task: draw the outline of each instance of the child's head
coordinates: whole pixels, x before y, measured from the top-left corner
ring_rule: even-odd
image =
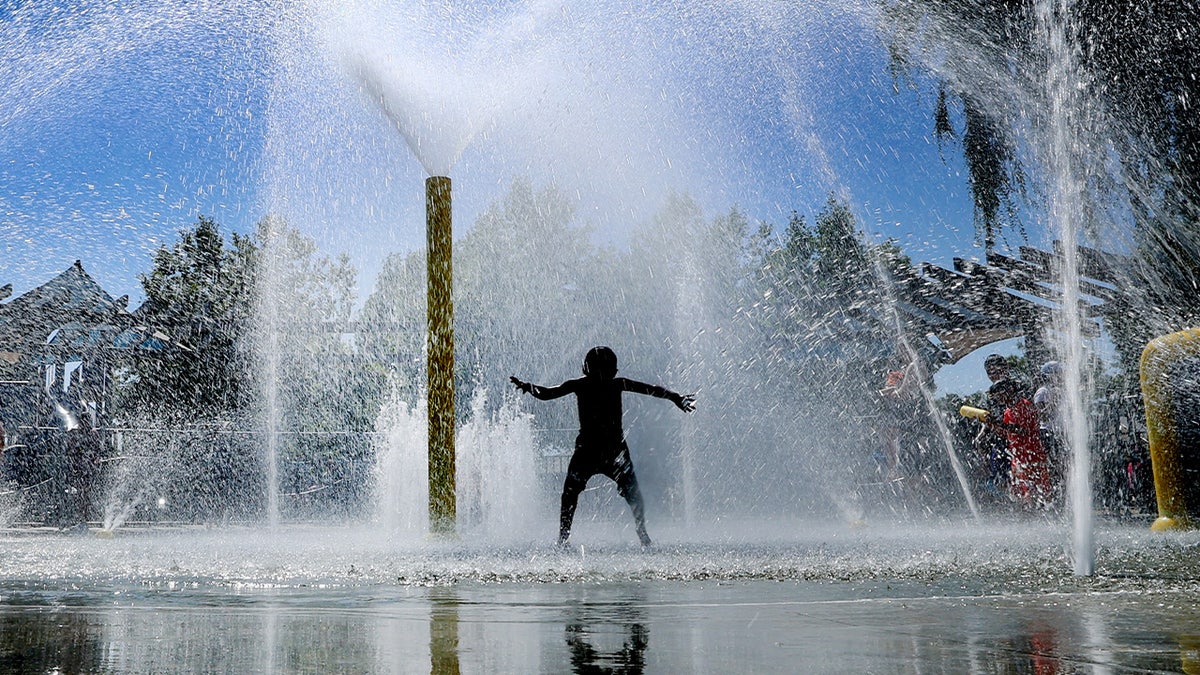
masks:
[[[593,348],[587,353],[583,362],[582,371],[585,376],[601,379],[613,379],[617,372],[617,357],[611,348],[604,346],[598,346]]]
[[[984,369],[987,376],[992,382],[997,382],[1008,379],[1010,374],[1010,369],[1008,364],[1004,357],[998,354],[989,354],[984,361]]]
[[[1063,372],[1063,368],[1060,362],[1056,361],[1049,361],[1040,367],[1039,372],[1045,380],[1051,383],[1058,383],[1062,378]]]
[[[988,397],[994,404],[1007,407],[1018,401],[1020,394],[1020,386],[1015,380],[1000,380],[992,385],[988,391]]]

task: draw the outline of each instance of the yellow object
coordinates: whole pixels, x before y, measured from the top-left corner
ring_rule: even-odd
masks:
[[[428,274],[427,321],[428,432],[429,520],[431,532],[446,535],[455,532],[456,518],[454,347],[453,327],[451,181],[449,177],[439,176],[426,179],[427,215],[427,270]]]
[[[1187,675],[1200,675],[1200,638],[1190,635],[1183,635],[1176,637],[1180,644],[1181,671]]]
[[[1192,328],[1153,339],[1144,348],[1140,361],[1140,378],[1147,419],[1147,428],[1159,517],[1152,525],[1153,532],[1193,528],[1184,498],[1182,450],[1179,446],[1179,435],[1171,404],[1170,370],[1176,365],[1187,360],[1200,359],[1200,328]]]
[[[980,408],[964,405],[959,408],[959,414],[965,417],[975,419],[982,422],[987,420],[989,416],[989,411]]]
[[[111,529],[100,529],[95,531],[96,537],[103,539],[112,539],[114,536],[114,531]]]

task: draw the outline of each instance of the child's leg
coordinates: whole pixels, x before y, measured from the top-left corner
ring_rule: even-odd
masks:
[[[651,542],[646,529],[643,499],[638,484],[627,448],[617,457],[615,471],[610,475],[617,484],[618,492],[628,503],[634,517],[638,535],[642,545],[649,546]]]
[[[578,500],[579,495],[584,489],[591,474],[583,471],[572,461],[564,482],[561,498],[559,543],[564,544],[569,537]]]

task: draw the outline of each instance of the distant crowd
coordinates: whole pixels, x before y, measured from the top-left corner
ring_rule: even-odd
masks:
[[[1014,377],[1005,358],[993,353],[984,362],[985,373],[992,383],[987,392],[988,406],[987,414],[979,416],[980,429],[975,438],[975,447],[985,460],[988,473],[984,486],[989,495],[995,497],[1006,495],[1024,510],[1048,510],[1060,506],[1065,476],[1066,458],[1063,451],[1061,398],[1062,394],[1062,365],[1054,360],[1046,363],[1039,368],[1040,386],[1032,393],[1027,385]]]
[[[1054,360],[1041,364],[1031,382],[1015,373],[1007,358],[993,353],[983,363],[989,382],[985,402],[959,408],[963,420],[949,429],[967,483],[978,502],[993,509],[1014,510],[1030,513],[1053,512],[1062,507],[1068,462],[1062,409],[1064,377],[1062,364]],[[928,504],[942,502],[954,483],[942,441],[937,441],[940,432],[927,422],[931,416],[919,384],[928,379],[924,373],[913,372],[919,365],[909,364],[901,370],[889,370],[880,393],[883,403],[875,428],[880,440],[875,457],[879,475],[878,484],[886,487],[885,492],[903,497],[902,501]]]

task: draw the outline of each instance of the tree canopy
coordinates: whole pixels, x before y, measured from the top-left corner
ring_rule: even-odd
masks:
[[[1021,205],[1040,198],[1030,179],[1046,168],[1032,166],[1047,159],[1049,141],[1044,134],[1054,114],[1066,115],[1075,171],[1085,183],[1084,235],[1134,255],[1121,287],[1130,295],[1129,318],[1110,327],[1129,364],[1148,338],[1200,321],[1200,299],[1194,291],[1200,281],[1200,116],[1194,112],[1200,91],[1200,5],[1182,0],[1140,3],[1117,0],[1080,0],[1066,4],[1018,0],[879,0],[897,76],[920,69],[936,78],[940,92],[931,114],[931,130],[944,143],[958,143],[968,166],[979,231],[989,251],[1003,230],[1022,227]]]
[[[180,232],[179,241],[170,247],[161,247],[155,255],[152,269],[139,277],[147,299],[139,312],[148,324],[168,332],[172,344],[160,359],[140,359],[125,398],[133,409],[188,411],[198,415],[215,415],[244,408],[255,396],[246,342],[252,325],[258,248],[252,238],[235,233],[228,244],[213,219],[201,215],[193,227]]]

